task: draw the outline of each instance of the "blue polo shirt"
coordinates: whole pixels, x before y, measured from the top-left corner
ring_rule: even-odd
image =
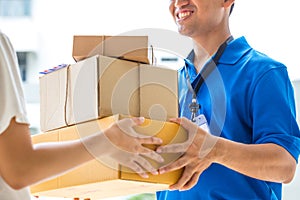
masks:
[[[219,61],[217,68],[212,72],[201,87],[197,95],[197,100],[201,107],[199,112],[205,115],[208,121],[211,133],[218,136],[234,141],[247,144],[275,143],[281,146],[285,149],[298,161],[300,149],[300,137],[299,128],[296,121],[294,93],[286,68],[282,63],[278,62],[263,54],[251,48],[243,36],[230,42]],[[175,191],[165,191],[157,193],[157,200],[167,200],[193,199],[202,200],[218,199],[239,200],[243,199],[247,200],[262,199],[281,199],[282,193],[282,184],[258,180],[244,175],[218,164],[213,164],[201,174],[198,182],[192,189],[183,192]],[[180,116],[184,116],[190,119],[191,114],[188,107],[191,102],[192,94],[188,88],[184,66],[179,72],[179,92]],[[200,76],[196,71],[192,63],[186,59],[186,68],[193,86],[194,86]]]

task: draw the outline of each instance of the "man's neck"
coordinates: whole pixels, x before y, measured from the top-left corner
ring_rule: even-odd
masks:
[[[197,40],[193,38],[193,46],[195,55],[194,58],[194,65],[197,71],[197,73],[199,73],[205,64],[216,52],[222,43],[224,43],[226,40],[230,35],[230,33],[226,34],[223,35],[225,36],[220,37],[214,37],[206,38],[202,37],[198,39]]]
[[[195,54],[193,63],[195,68],[198,74],[200,72],[205,64],[208,60],[209,58],[210,60],[211,55],[206,52],[205,50],[199,49],[194,47],[194,54]]]

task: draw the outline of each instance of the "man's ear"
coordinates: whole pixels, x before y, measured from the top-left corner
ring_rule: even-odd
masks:
[[[225,8],[229,8],[230,7],[234,4],[235,0],[224,0],[224,6]]]
[[[225,9],[230,8],[229,16],[231,14],[234,6],[235,0],[224,0],[224,7]]]

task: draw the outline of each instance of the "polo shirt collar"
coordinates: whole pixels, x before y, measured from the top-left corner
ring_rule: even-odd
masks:
[[[252,49],[246,40],[244,36],[241,37],[236,39],[230,42],[229,43],[219,61],[220,64],[234,65],[236,63],[250,50]],[[189,54],[185,60],[185,62],[187,66],[191,66],[193,65],[194,57],[195,55],[193,49]]]

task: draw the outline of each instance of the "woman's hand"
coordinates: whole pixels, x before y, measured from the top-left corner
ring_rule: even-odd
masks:
[[[170,186],[170,189],[174,190],[176,189],[183,190],[187,190],[193,187],[197,182],[201,173],[211,165],[212,161],[211,156],[212,150],[217,141],[217,137],[212,135],[205,130],[197,126],[197,125],[186,118],[177,118],[169,120],[179,124],[188,132],[188,139],[186,142],[178,144],[173,144],[159,147],[157,150],[158,153],[178,153],[180,152],[184,154],[178,159],[174,162],[167,165],[159,169],[161,174],[182,168],[184,168],[184,171],[181,177],[176,184]]]
[[[155,175],[159,173],[145,158],[145,157],[149,158],[158,162],[163,162],[163,158],[159,154],[152,150],[143,146],[143,144],[151,144],[160,145],[163,141],[159,138],[146,136],[138,134],[132,127],[142,124],[144,122],[144,118],[129,118],[123,119],[115,123],[106,130],[105,130],[103,135],[104,137],[99,145],[104,145],[101,143],[105,143],[104,155],[108,156],[116,161],[122,165],[130,168],[144,178],[148,177],[146,171],[150,172]]]

